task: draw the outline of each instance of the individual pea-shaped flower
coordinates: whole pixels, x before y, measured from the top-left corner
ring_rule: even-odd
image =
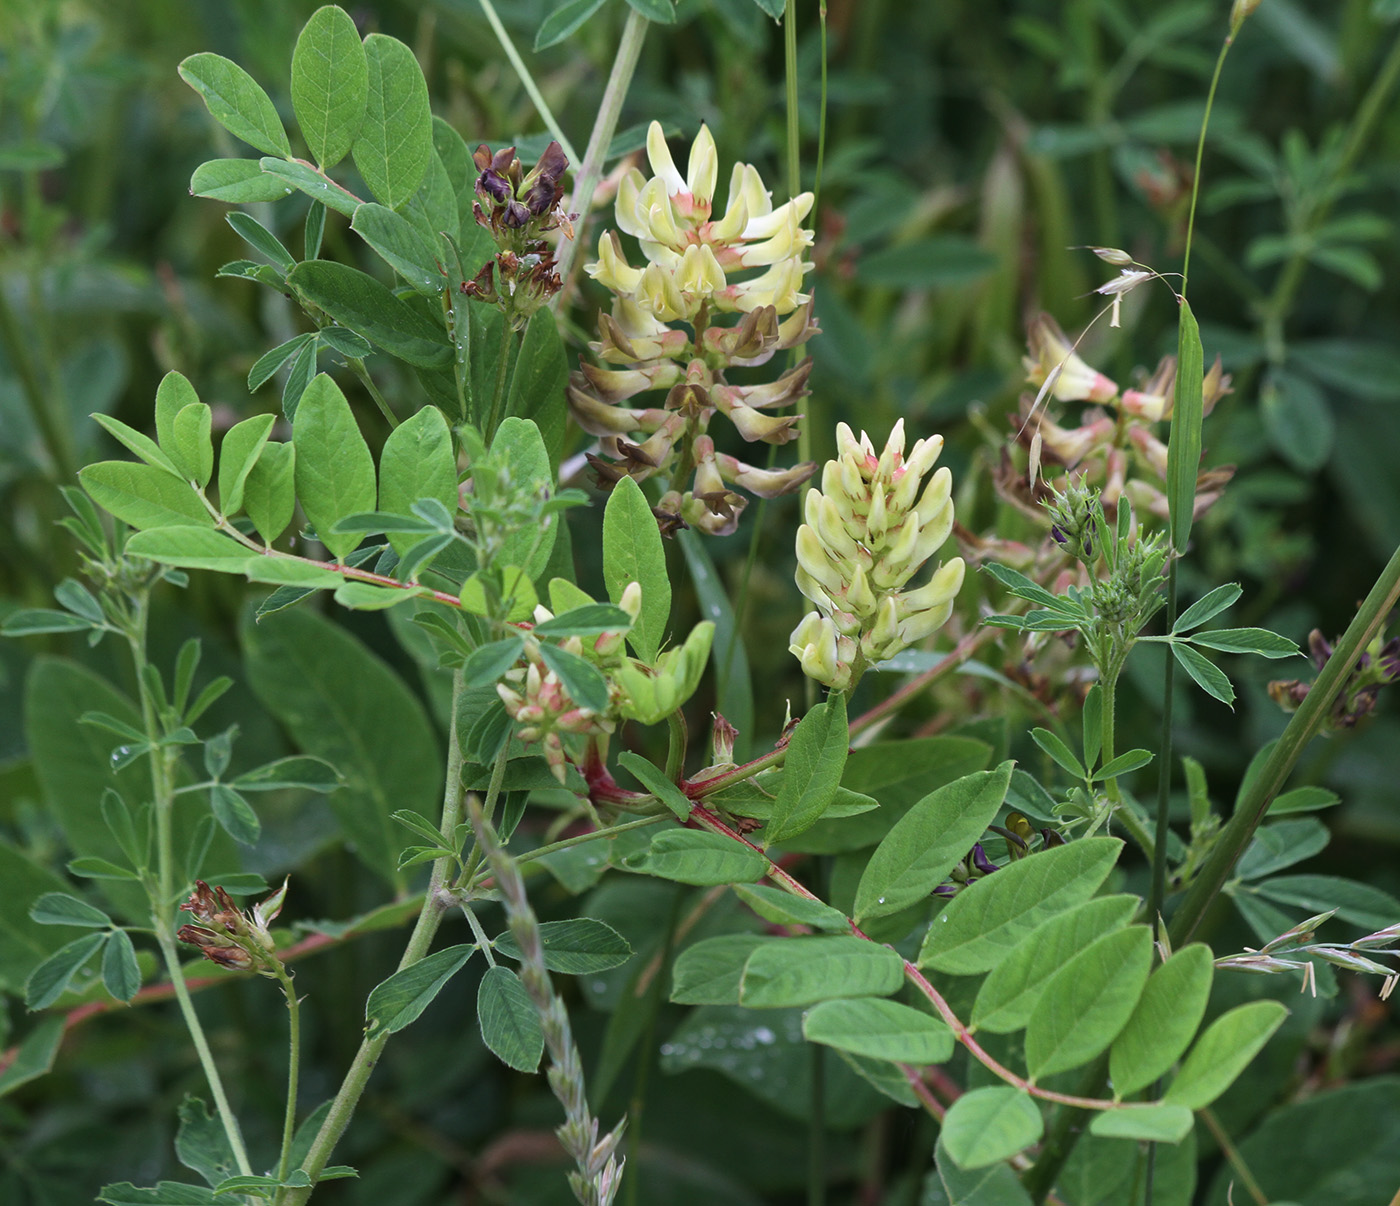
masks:
[[[909,581],[946,540],[952,528],[951,474],[946,467],[929,474],[942,448],[941,435],[917,441],[906,456],[903,421],[897,422],[883,450],[878,455],[866,434],[857,439],[844,423],[837,427],[838,458],[824,466],[821,489],[807,493],[805,522],[797,532],[798,589],[819,608],[794,630],[790,647],[809,675],[836,689],[844,689],[867,664],[883,661],[933,633],[947,621],[966,569],[960,556],[941,566],[924,586],[906,590]]]

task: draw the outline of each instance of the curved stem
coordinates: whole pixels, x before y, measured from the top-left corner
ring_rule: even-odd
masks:
[[[291,976],[284,971],[278,976],[286,998],[289,1015],[289,1056],[287,1097],[277,1177],[284,1181],[290,1171],[289,1165],[293,1141],[295,1136],[299,1079],[300,1033],[300,1019],[299,1002]]]
[[[522,85],[551,134],[571,161],[577,160],[577,155],[540,91],[527,67],[520,56],[498,16],[491,0],[479,0],[480,6],[498,41],[516,73]]]
[[[575,187],[569,205],[578,217],[577,237],[564,243],[560,249],[557,272],[564,286],[550,304],[557,308],[560,300],[567,292],[578,257],[578,244],[585,234],[593,196],[596,190],[645,38],[648,20],[630,7],[583,161],[575,178]]]

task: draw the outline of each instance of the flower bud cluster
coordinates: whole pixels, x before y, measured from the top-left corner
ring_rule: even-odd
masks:
[[[1400,678],[1400,637],[1386,638],[1383,633],[1377,636],[1360,656],[1333,703],[1325,722],[1331,730],[1351,728],[1374,710],[1380,690]],[[1312,684],[1297,680],[1275,680],[1268,684],[1268,694],[1284,711],[1293,712],[1309,694]],[[1319,630],[1312,630],[1308,638],[1309,656],[1320,673],[1333,655],[1333,646]]]
[[[1103,504],[1112,511],[1125,495],[1139,513],[1167,517],[1166,475],[1167,445],[1154,431],[1155,424],[1171,418],[1176,374],[1175,357],[1164,357],[1153,374],[1136,389],[1120,390],[1118,384],[1086,363],[1056,323],[1045,314],[1031,323],[1028,354],[1023,360],[1028,383],[1041,388],[1037,397],[1022,397],[1019,415],[1014,417],[1019,441],[1033,449],[1032,479],[1038,478],[1041,465],[1063,467],[1083,484],[1100,487]],[[997,482],[1001,494],[1028,514],[1040,516],[1035,481],[1028,482],[1005,460]],[[1200,472],[1194,509],[1197,518],[1218,499],[1233,474],[1233,465]],[[1218,357],[1203,379],[1204,414],[1209,414],[1221,397],[1232,391]],[[1077,426],[1067,426],[1050,418],[1041,402],[1048,398],[1064,403],[1089,402],[1098,404],[1082,411]]]
[[[878,455],[865,432],[858,441],[844,422],[837,429],[838,457],[824,466],[821,488],[807,493],[805,522],[797,533],[797,586],[819,609],[807,615],[792,634],[790,647],[807,675],[835,689],[844,689],[866,664],[884,661],[933,633],[946,622],[965,573],[960,556],[940,566],[926,585],[908,591],[904,587],[948,537],[953,524],[950,471],[944,466],[925,481],[942,448],[942,436],[918,440],[905,457],[905,435],[901,419]]]
[[[557,141],[549,143],[533,170],[526,174],[513,146],[494,152],[482,143],[472,155],[479,172],[474,189],[479,199],[472,207],[478,224],[490,232],[500,251],[469,281],[463,283],[462,290],[469,295],[501,308],[517,329],[561,288],[552,248],[543,235],[562,227],[571,235],[569,220],[558,207],[563,193],[562,178],[569,164]]]
[[[225,889],[197,880],[195,892],[180,908],[191,913],[199,923],[181,926],[176,935],[179,940],[199,947],[204,957],[228,969],[241,971],[250,970],[279,979],[283,974],[269,926],[282,910],[289,881],[250,912],[240,910]]]
[[[592,460],[605,487],[623,476],[669,475],[671,488],[658,509],[673,527],[686,523],[714,535],[733,532],[747,500],[738,490],[769,498],[797,489],[815,470],[811,463],[786,470],[762,470],[717,452],[707,429],[716,412],[730,420],[745,441],[781,444],[795,438],[799,415],[775,414],[805,397],[810,360],[768,382],[736,387],[724,379],[727,368],[762,366],[777,352],[801,345],[815,332],[810,295],[800,291],[814,234],[801,226],[814,201],[808,192],[776,208],[753,166],[736,164],[723,217],[712,216],[719,161],[713,137],[703,126],[691,147],[686,177],[677,170],[659,124],[652,122],[646,143],[652,178],[633,167],[619,183],[615,207],[617,228],[638,240],[646,265],[640,269],[629,264],[616,231],[602,234],[597,260],[585,270],[614,294],[611,311],[599,317],[599,339],[590,345],[600,364],[582,362],[570,380],[568,395],[573,416],[584,430],[600,438],[602,457]],[[651,391],[666,391],[663,404],[637,408],[629,400]],[[728,313],[740,316],[731,324],[716,321]]]

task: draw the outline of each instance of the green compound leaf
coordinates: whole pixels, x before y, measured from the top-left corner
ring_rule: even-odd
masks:
[[[977,1089],[964,1094],[953,1103],[943,1121],[940,1141],[950,1158],[964,1170],[974,1170],[1004,1161],[1038,1140],[1043,1132],[1043,1122],[1039,1109],[1027,1094],[1007,1085]]]
[[[1036,853],[977,881],[959,893],[933,921],[918,958],[918,964],[954,974],[971,975],[992,970],[1042,922],[1090,898],[1109,874],[1124,843],[1117,839],[1095,836]]]
[[[396,1033],[416,1020],[446,984],[469,960],[477,948],[475,943],[453,946],[429,955],[417,963],[394,974],[373,989],[367,1001],[365,1018],[369,1028],[368,1035],[372,1038],[381,1033]]]
[[[1191,1109],[1178,1105],[1153,1104],[1095,1113],[1090,1123],[1090,1133],[1100,1137],[1178,1144],[1190,1133],[1194,1124],[1194,1117]]]
[[[759,947],[748,959],[741,982],[740,1003],[751,1008],[805,1006],[836,998],[892,995],[903,984],[903,961],[893,949],[853,936],[816,936],[792,938]]]
[[[628,635],[628,641],[637,657],[648,664],[654,663],[660,650],[671,608],[671,586],[657,522],[638,484],[629,476],[619,481],[610,495],[605,509],[603,529],[603,555],[604,575],[610,600],[617,604],[628,584],[635,581],[641,585],[641,612]]]
[[[942,1020],[918,1009],[883,998],[867,997],[824,1001],[807,1013],[803,1025],[804,1036],[811,1041],[867,1057],[924,1066],[946,1062],[954,1050],[953,1034]]]
[[[102,964],[102,975],[104,987],[111,996],[122,1001],[130,1001],[141,988],[142,978],[132,941],[126,931],[116,928],[108,933]]]
[[[1103,936],[1069,961],[1046,983],[1027,1024],[1025,1046],[1027,1067],[1035,1080],[1084,1065],[1109,1046],[1129,1020],[1141,996],[1151,970],[1152,944],[1149,927],[1137,925]]]
[[[1203,1018],[1213,977],[1213,956],[1208,946],[1195,943],[1176,952],[1152,974],[1130,1020],[1114,1042],[1110,1057],[1110,1075],[1116,1097],[1127,1097],[1148,1086],[1168,1071],[1186,1050]]]
[[[724,835],[701,831],[676,829],[664,831],[656,835],[647,851],[625,860],[625,867],[634,871],[697,886],[714,886],[757,881],[767,872],[768,864],[763,854]]]
[[[207,161],[196,168],[191,177],[189,188],[191,194],[232,204],[248,204],[267,203],[279,200],[289,192],[286,185],[276,177],[265,173],[259,160],[231,158]]]
[[[354,162],[375,198],[391,209],[398,209],[415,194],[426,173],[432,151],[432,119],[426,82],[413,51],[401,41],[375,32],[363,41],[368,71],[368,90],[363,119],[352,147]]]
[[[1097,939],[1128,924],[1140,902],[1136,896],[1120,895],[1092,899],[1041,924],[987,975],[974,1004],[971,1021],[975,1029],[1007,1034],[1025,1026],[1045,985],[1070,959]]]
[[[783,776],[770,820],[764,831],[765,845],[770,846],[801,834],[817,822],[835,798],[846,763],[849,747],[849,731],[844,693],[837,692],[809,711],[795,729],[789,742]]]
[[[61,997],[76,974],[106,942],[106,933],[90,933],[64,946],[37,966],[30,975],[25,986],[26,1005],[31,1011],[45,1008]]]
[[[322,260],[302,262],[288,277],[288,281],[308,300],[346,327],[392,355],[416,367],[433,368],[446,366],[452,359],[452,350],[442,329],[429,321],[377,280],[349,266]]]
[[[348,153],[364,117],[369,92],[369,71],[366,52],[352,18],[338,6],[327,5],[314,12],[298,37],[291,64],[291,96],[297,121],[312,153],[323,170],[334,165]]]
[[[572,975],[590,974],[611,969],[626,963],[634,951],[625,938],[609,925],[599,919],[585,918],[540,923],[540,940],[546,966],[550,971]],[[506,930],[493,943],[498,953],[517,960],[521,958],[519,946],[512,932]]]
[[[497,965],[487,970],[479,987],[477,1001],[478,1022],[484,1043],[503,1062],[515,1070],[529,1073],[537,1070],[544,1048],[544,1039],[538,1015],[527,991],[514,972]]]
[[[168,471],[152,465],[113,461],[91,464],[78,472],[80,482],[95,503],[134,528],[143,529],[176,525],[213,527],[214,521],[198,495],[188,483],[172,476]]]
[[[1006,795],[1014,763],[1008,761],[993,771],[975,773],[936,790],[917,802],[895,825],[874,852],[862,876],[855,896],[855,917],[858,923],[868,918],[895,913],[928,896],[969,851],[994,819]]]
[[[203,98],[211,116],[238,138],[268,155],[291,159],[291,147],[274,104],[267,94],[245,70],[232,61],[212,53],[200,53],[187,58],[178,66],[179,75]]]
[[[301,399],[293,429],[293,443],[296,449],[295,482],[297,495],[321,542],[339,561],[360,543],[359,534],[336,535],[333,530],[336,521],[348,515],[373,510],[377,496],[373,460],[344,394],[330,376],[321,373],[310,383]]]
[[[1195,1110],[1208,1106],[1230,1086],[1286,1018],[1288,1011],[1280,1002],[1266,1000],[1252,1002],[1235,1008],[1216,1020],[1199,1038],[1164,1098],[1167,1104],[1180,1105]]]

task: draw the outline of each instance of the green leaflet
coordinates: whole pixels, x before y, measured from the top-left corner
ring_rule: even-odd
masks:
[[[1035,1005],[1027,1025],[1025,1042],[1026,1062],[1032,1078],[1038,1079],[1084,1065],[1107,1048],[1127,1023],[1140,999],[1151,968],[1152,946],[1150,930],[1145,925],[1137,925],[1102,936],[1064,965],[1046,984]]]
[[[220,507],[225,515],[237,514],[242,508],[244,489],[249,475],[267,443],[268,437],[275,422],[275,415],[263,414],[244,420],[229,429],[221,441],[218,480]]]
[[[964,1170],[974,1170],[1001,1162],[1038,1140],[1043,1130],[1043,1121],[1038,1107],[1028,1095],[1010,1086],[997,1086],[972,1090],[959,1097],[949,1109],[943,1121],[939,1142],[953,1161]]]
[[[1140,903],[1137,897],[1122,895],[1092,899],[1041,924],[987,975],[974,1005],[971,1022],[976,1028],[1005,1034],[1024,1027],[1046,982],[1078,952],[1106,933],[1120,928],[1130,920]]]
[[[324,169],[333,166],[348,153],[364,118],[369,90],[369,68],[365,49],[350,14],[337,6],[327,5],[313,13],[298,37],[291,63],[291,98],[299,127],[319,165]]]
[[[952,1032],[942,1020],[924,1011],[883,998],[872,997],[823,1001],[808,1012],[804,1018],[803,1033],[808,1040],[871,1058],[923,1065],[943,1063],[952,1055],[954,1044]]]
[[[281,199],[287,192],[285,184],[277,178],[265,173],[258,159],[212,159],[197,167],[190,178],[189,190],[193,195],[222,201],[229,204],[246,204],[267,203]]]
[[[758,916],[774,924],[789,925],[807,925],[820,930],[841,933],[849,930],[849,921],[840,911],[817,900],[797,895],[769,885],[734,884],[734,891]]]
[[[1097,1112],[1090,1121],[1090,1133],[1103,1138],[1114,1138],[1178,1144],[1192,1131],[1194,1123],[1192,1111],[1183,1106],[1176,1105],[1155,1104]]]
[[[500,425],[490,447],[491,459],[508,464],[514,482],[544,489],[553,488],[554,477],[545,443],[537,426],[531,419],[507,418]],[[531,582],[540,577],[548,564],[562,521],[558,512],[547,516],[545,527],[525,529],[512,534],[502,544],[497,556],[497,565],[521,565]]]
[[[1109,874],[1124,843],[1117,839],[1097,836],[1036,853],[977,881],[957,895],[933,922],[919,955],[918,964],[963,976],[991,970],[1043,921],[1089,898]]]
[[[174,422],[177,415],[187,406],[200,401],[193,386],[183,374],[172,370],[163,377],[158,387],[154,407],[157,438],[162,448],[168,451],[175,446]]]
[[[161,528],[135,533],[127,542],[127,552],[164,564],[186,568],[209,569],[230,573],[242,573],[250,557],[254,555],[244,546],[228,536],[208,528],[181,525]]]
[[[799,723],[789,742],[782,781],[770,820],[764,831],[765,846],[770,846],[803,832],[818,820],[835,797],[847,759],[849,737],[845,694],[837,692],[811,710]]]
[[[179,479],[183,476],[178,466],[152,439],[111,416],[96,413],[91,417],[107,432],[146,463],[166,470]]]
[[[546,966],[549,971],[572,975],[590,974],[615,968],[627,962],[633,953],[628,941],[611,926],[595,918],[580,918],[540,923],[540,942]],[[521,959],[518,944],[512,932],[507,929],[492,943],[498,953],[517,960]]]
[[[200,53],[186,58],[178,67],[181,78],[202,96],[211,115],[232,134],[268,155],[291,159],[291,147],[273,102],[252,77],[235,63],[214,53]]]
[[[403,43],[386,35],[375,33],[363,40],[368,72],[368,92],[362,122],[352,148],[354,162],[375,198],[391,209],[397,209],[413,195],[424,177],[432,150],[432,119],[426,82],[413,51]]]
[[[639,485],[628,476],[619,481],[610,495],[605,509],[603,527],[603,566],[609,597],[616,604],[629,582],[638,582],[641,589],[641,610],[627,638],[638,659],[654,664],[662,645],[671,607],[671,585],[666,569],[664,550],[656,521]]]
[[[102,977],[104,987],[113,998],[126,1002],[130,1001],[141,987],[142,977],[132,942],[125,930],[117,929],[108,933],[102,961]]]
[[[756,850],[721,834],[685,829],[668,829],[656,835],[648,849],[641,854],[624,860],[626,867],[631,870],[698,886],[713,886],[758,880],[767,872],[768,861]]]
[[[341,324],[408,364],[425,368],[445,367],[452,362],[452,350],[442,328],[430,322],[411,306],[374,278],[346,265],[322,260],[302,262],[288,277],[288,282],[307,299]]]
[[[90,933],[68,943],[38,965],[28,978],[25,988],[25,1004],[33,1012],[47,1007],[59,999],[68,988],[71,981],[105,943],[107,936],[101,933]]]
[[[903,983],[903,961],[893,949],[853,936],[796,937],[757,948],[746,963],[741,984],[740,1003],[751,1008],[812,1005],[825,1000],[848,997],[887,996],[897,991]]]
[[[64,1033],[64,1016],[53,1015],[44,1018],[29,1032],[18,1046],[9,1064],[0,1075],[0,1098],[21,1086],[44,1075],[51,1069]]]
[[[243,507],[266,545],[271,545],[291,522],[295,504],[295,446],[291,443],[267,443],[250,469],[244,483]]]
[[[393,430],[384,444],[380,459],[378,509],[389,514],[409,516],[412,503],[430,497],[440,502],[450,514],[455,514],[458,506],[457,473],[452,437],[442,413],[434,406],[425,406]],[[413,534],[388,533],[389,542],[401,556],[422,537]]]
[[[338,520],[352,514],[374,510],[376,499],[375,471],[372,457],[344,394],[329,375],[320,374],[310,383],[300,401],[293,430],[293,443],[296,449],[295,470],[296,493],[321,542],[339,560],[361,543],[359,533],[337,534],[331,529]]]
[[[207,403],[194,402],[181,409],[175,417],[173,425],[173,446],[168,450],[172,458],[184,471],[186,476],[202,489],[208,484],[213,470],[212,413]]]
[[[438,269],[435,251],[410,221],[393,210],[375,203],[366,203],[357,209],[351,224],[353,229],[406,281],[422,294],[433,296],[440,294],[448,281]]]
[[[969,851],[994,819],[1006,795],[1014,763],[1007,761],[994,771],[975,773],[940,788],[921,799],[894,826],[874,852],[860,880],[855,899],[856,922],[896,912],[928,896]]]
[[[1165,1103],[1185,1106],[1194,1110],[1208,1106],[1228,1088],[1282,1023],[1288,1011],[1280,1002],[1266,1000],[1251,1002],[1231,1010],[1216,1020],[1199,1038],[1164,1097]]]
[[[79,480],[93,501],[119,519],[138,529],[177,525],[213,526],[214,521],[198,495],[188,483],[153,465],[114,461],[107,461],[89,465],[79,471]]]
[[[418,698],[384,662],[342,628],[305,610],[288,610],[253,623],[251,614],[245,615],[242,632],[249,682],[260,701],[289,731],[302,750],[331,764],[344,775],[345,784],[326,798],[360,860],[397,887],[402,883],[396,864],[402,841],[390,814],[398,807],[430,808],[441,792],[441,761],[432,726]]]
[[[27,977],[36,965],[55,951],[70,937],[71,933],[42,924],[31,917],[31,904],[49,895],[66,895],[67,883],[24,852],[4,841],[0,841],[0,881],[6,885],[6,890],[0,894],[0,988],[17,995]],[[0,1072],[0,1085],[6,1084]]]
[[[1032,1206],[1030,1195],[1023,1189],[1015,1171],[1008,1164],[998,1163],[974,1170],[964,1170],[953,1161],[941,1137],[935,1146],[936,1183],[931,1176],[924,1184],[924,1201],[932,1206],[942,1206],[946,1203],[956,1206]]]
[[[1204,1015],[1213,977],[1213,959],[1210,947],[1195,943],[1180,950],[1153,972],[1130,1020],[1114,1042],[1110,1058],[1110,1075],[1116,1096],[1129,1097],[1167,1072],[1188,1047]]]
[[[429,955],[418,962],[394,974],[374,988],[367,999],[365,1017],[371,1038],[380,1033],[394,1033],[406,1027],[418,1018],[446,984],[469,960],[477,948],[475,942],[453,946]]]
[[[544,1049],[544,1040],[538,1015],[527,991],[515,973],[502,966],[488,968],[480,984],[477,1000],[477,1018],[483,1040],[487,1047],[511,1068],[523,1072],[536,1072]]]
[[[297,189],[326,207],[346,216],[353,216],[361,201],[341,186],[305,163],[265,157],[259,161],[263,171],[283,184],[285,193]]]
[[[738,1005],[740,996],[740,987],[748,958],[761,946],[781,940],[764,935],[743,933],[724,935],[703,940],[688,947],[678,956],[672,970],[670,999],[677,1004],[698,1005]]]

